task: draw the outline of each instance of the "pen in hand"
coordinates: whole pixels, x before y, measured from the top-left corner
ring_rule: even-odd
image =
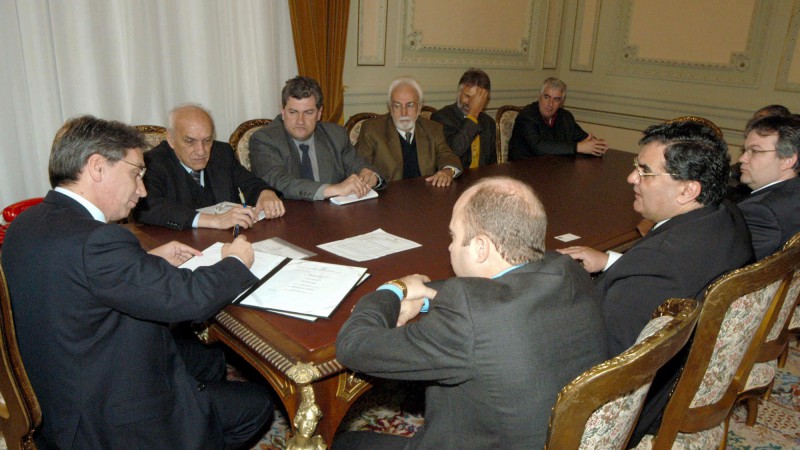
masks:
[[[237,188],[240,201],[241,201],[243,207],[245,208],[247,207],[245,198],[240,188]],[[237,238],[239,234],[240,230],[240,228],[238,224],[236,224],[234,228],[233,234],[234,238]]]

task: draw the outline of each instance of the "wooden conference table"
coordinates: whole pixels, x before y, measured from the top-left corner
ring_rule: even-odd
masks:
[[[633,193],[625,179],[632,169],[633,154],[611,150],[602,158],[550,156],[468,170],[448,188],[435,188],[421,178],[390,183],[377,199],[341,206],[329,202],[285,201],[287,214],[279,219],[261,221],[243,232],[252,243],[275,236],[318,254],[312,260],[367,267],[372,276],[347,296],[331,318],[311,322],[239,306],[229,306],[217,314],[207,329],[207,339],[222,341],[251,363],[269,382],[279,395],[290,417],[294,417],[301,400],[301,386],[312,386],[316,402],[324,414],[317,431],[329,445],[341,420],[352,403],[371,386],[366,380],[347,370],[335,359],[335,341],[338,332],[360,297],[372,291],[385,281],[412,273],[427,274],[432,280],[452,277],[448,248],[450,241],[448,226],[453,204],[465,189],[481,177],[502,175],[524,180],[532,185],[545,206],[548,217],[547,249],[552,250],[570,245],[586,245],[603,250],[620,247],[637,239],[636,225],[642,218],[632,210]],[[319,244],[367,233],[378,228],[419,243],[421,247],[361,263],[350,261],[317,248]],[[231,241],[231,231],[207,230],[176,231],[155,226],[129,225],[147,249],[176,239],[202,250],[217,241]],[[569,243],[559,242],[555,236],[571,233],[581,238]]]

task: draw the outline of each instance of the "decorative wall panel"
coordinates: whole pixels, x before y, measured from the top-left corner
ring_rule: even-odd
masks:
[[[784,45],[780,68],[776,85],[776,89],[800,92],[800,40],[798,40],[798,34],[800,30],[800,1],[796,0],[793,7],[791,21]]]
[[[600,15],[601,0],[579,0],[575,24],[575,34],[573,40],[573,45],[571,63],[570,69],[580,71],[592,71],[597,37],[597,32]]]
[[[358,17],[359,21],[358,28],[358,65],[377,65],[381,66],[385,64],[385,49],[387,6],[387,0],[359,0],[359,6]]]
[[[563,10],[563,0],[549,0],[548,5],[546,31],[543,44],[543,56],[542,69],[553,69],[557,68],[559,45],[560,47],[561,29]]]

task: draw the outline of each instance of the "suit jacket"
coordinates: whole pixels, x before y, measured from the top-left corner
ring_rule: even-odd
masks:
[[[426,381],[425,428],[410,439],[407,448],[458,449],[514,448],[525,449],[542,448],[546,437],[550,412],[560,389],[585,370],[606,359],[603,327],[597,298],[588,275],[577,263],[562,255],[548,252],[542,260],[529,263],[496,279],[474,278],[452,278],[443,283],[431,305],[430,311],[419,320],[401,327],[394,327],[401,307],[397,297],[392,291],[379,290],[362,298],[340,331],[337,341],[337,360],[353,370],[385,378]]]
[[[369,165],[355,151],[344,128],[335,123],[317,122],[313,136],[318,168],[319,182],[301,178],[301,162],[298,149],[292,137],[287,133],[280,114],[269,125],[252,134],[249,144],[251,163],[254,173],[283,193],[285,197],[291,199],[314,200],[315,194],[323,184],[338,184],[352,174],[357,174],[364,168],[368,168],[382,176],[380,172]]]
[[[509,161],[520,160],[534,156],[555,154],[564,155],[572,155],[577,153],[577,143],[585,139],[589,136],[577,123],[571,113],[563,108],[557,110],[555,122],[553,127],[548,126],[541,115],[537,101],[525,107],[518,115],[514,125],[509,143],[508,154]]]
[[[210,157],[205,169],[205,188],[211,190],[211,201],[202,201],[194,196],[191,192],[198,184],[181,164],[174,151],[166,140],[143,155],[147,171],[144,178],[144,182],[148,195],[140,200],[133,214],[135,219],[143,223],[162,226],[180,230],[190,228],[199,208],[213,205],[225,201],[239,203],[238,189],[241,189],[249,205],[255,205],[261,192],[271,187],[243,167],[236,158],[232,148],[228,143],[213,141]]]
[[[742,212],[750,230],[756,259],[761,259],[775,252],[796,233],[800,232],[800,177],[796,177],[765,188],[754,193],[740,202],[738,206]]]
[[[753,254],[748,230],[741,213],[734,204],[726,201],[718,206],[707,206],[677,216],[651,231],[595,280],[601,298],[608,339],[609,356],[616,356],[632,345],[658,306],[670,298],[702,298],[706,287],[723,274],[741,267],[753,261]],[[638,423],[629,444],[635,446],[646,432],[655,433],[672,387],[676,381],[687,354],[681,353],[659,372],[652,385]]]
[[[480,143],[479,166],[497,163],[496,142],[496,123],[488,114],[481,112],[478,118],[478,124],[467,118],[455,103],[436,111],[431,115],[431,119],[442,124],[446,140],[449,146],[461,161],[463,168],[470,168],[472,161],[472,152],[471,145],[476,136],[480,134]]]
[[[403,162],[402,151],[399,134],[392,120],[391,114],[387,114],[365,121],[360,132],[356,147],[360,155],[368,162],[374,165],[382,175],[393,181],[403,179]],[[418,116],[416,123],[414,133],[421,176],[429,176],[447,166],[451,166],[459,169],[463,168],[460,161],[447,144],[441,124]]]
[[[118,225],[97,222],[79,202],[52,190],[41,204],[24,211],[8,229],[1,257],[7,276],[21,356],[43,412],[42,438],[55,448],[223,448],[223,432],[207,391],[187,372],[166,323],[207,319],[232,300],[237,294],[257,280],[237,258],[227,258],[213,266],[192,271],[173,267],[165,259],[145,253],[133,233]]]

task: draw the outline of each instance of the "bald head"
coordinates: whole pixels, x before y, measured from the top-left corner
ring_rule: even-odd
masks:
[[[214,125],[210,113],[200,105],[190,104],[177,107],[169,112],[169,126],[167,136],[168,143],[182,163],[193,170],[199,171],[205,168],[210,157],[214,136]]]

